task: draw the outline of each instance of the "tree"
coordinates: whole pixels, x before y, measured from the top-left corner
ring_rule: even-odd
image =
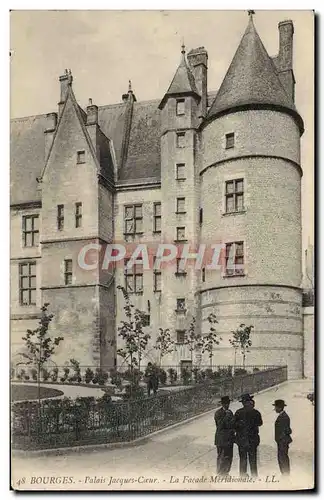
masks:
[[[126,317],[126,320],[121,321],[121,324],[118,328],[118,335],[122,338],[124,342],[123,346],[117,349],[117,354],[125,360],[123,361],[130,361],[130,369],[133,376],[135,366],[140,370],[140,365],[143,351],[145,351],[150,338],[150,334],[143,331],[145,323],[145,313],[144,313],[138,309],[135,309],[133,304],[131,303],[129,295],[127,291],[124,287],[119,285],[117,288],[122,292],[125,302],[124,309]]]
[[[212,368],[213,360],[214,346],[219,345],[222,338],[217,335],[216,329],[214,325],[218,323],[215,313],[210,313],[207,319],[209,323],[209,332],[202,337],[203,344],[202,353],[207,352],[210,362],[210,368]]]
[[[59,337],[51,338],[48,334],[49,326],[53,318],[53,314],[48,314],[48,309],[49,303],[45,303],[41,308],[41,316],[38,327],[34,330],[27,329],[27,335],[21,338],[25,341],[26,353],[20,353],[26,360],[27,365],[31,364],[37,367],[38,395],[38,400],[40,403],[40,373],[43,368],[45,363],[50,360],[56,349],[64,338],[60,336]]]
[[[184,344],[187,345],[190,352],[191,363],[192,365],[193,359],[193,352],[202,348],[203,346],[203,342],[201,334],[196,332],[196,319],[193,317],[185,334]]]
[[[243,359],[243,368],[245,368],[246,354],[249,350],[252,345],[252,341],[250,337],[251,336],[251,332],[254,327],[252,325],[248,326],[242,323],[236,331],[232,331],[233,337],[229,341],[232,346],[235,350],[240,349]]]
[[[174,348],[174,341],[171,337],[170,330],[168,329],[159,328],[159,334],[156,340],[154,347],[159,353],[159,367],[161,367],[162,362],[162,358],[169,353],[173,352]]]

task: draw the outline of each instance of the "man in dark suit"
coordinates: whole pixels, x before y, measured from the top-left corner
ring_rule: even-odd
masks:
[[[225,475],[229,474],[231,468],[233,457],[233,447],[235,434],[234,429],[234,417],[232,412],[229,408],[230,404],[230,399],[227,395],[221,398],[221,408],[215,412],[215,416],[214,417],[216,425],[215,442],[217,449],[217,473],[220,475]]]
[[[284,410],[284,408],[286,405],[284,401],[278,398],[273,404],[275,410],[278,416],[275,422],[275,440],[277,444],[277,455],[280,472],[284,475],[290,475],[290,464],[288,452],[289,448],[289,445],[292,441],[291,435],[292,431],[290,427],[290,419],[288,415]]]
[[[260,443],[259,432],[259,427],[263,425],[262,417],[259,411],[254,408],[255,404],[253,398],[250,394],[243,394],[239,401],[242,403],[243,407],[236,411],[234,418],[234,425],[236,433],[236,442],[238,446],[239,456],[240,460],[239,469],[241,476],[247,476],[247,465],[248,459],[250,464],[251,476],[257,477],[258,473],[257,466],[257,448]]]

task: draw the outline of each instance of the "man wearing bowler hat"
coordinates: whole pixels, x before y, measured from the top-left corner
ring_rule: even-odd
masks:
[[[240,476],[247,476],[247,463],[249,459],[251,475],[255,477],[258,475],[257,464],[257,448],[260,443],[259,432],[259,427],[263,425],[262,417],[259,411],[254,408],[255,404],[253,398],[250,394],[243,394],[239,401],[242,403],[243,407],[236,411],[234,418],[234,425],[236,433],[236,442],[238,446],[239,456],[240,461],[239,466]]]
[[[290,464],[288,452],[289,448],[289,445],[292,441],[291,435],[292,431],[290,427],[290,419],[288,415],[284,410],[286,405],[284,400],[280,399],[274,401],[273,405],[276,412],[278,416],[275,422],[275,440],[277,444],[277,453],[278,463],[281,474],[285,475],[289,475],[290,471]]]
[[[234,419],[233,412],[229,409],[230,403],[230,398],[227,396],[223,396],[220,402],[221,408],[215,412],[215,416],[214,417],[216,425],[215,442],[217,449],[217,474],[221,475],[225,475],[229,474],[231,468],[233,457],[233,447],[235,435],[234,428]]]

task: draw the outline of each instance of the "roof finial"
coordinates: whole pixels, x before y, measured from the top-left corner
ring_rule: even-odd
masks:
[[[255,15],[255,10],[248,10],[248,13],[249,17],[253,19],[253,15]]]
[[[185,54],[185,48],[184,39],[182,36],[182,41],[181,50],[182,48],[181,53],[184,54]]]
[[[132,92],[132,84],[131,80],[129,80],[128,91],[128,92]]]
[[[89,98],[89,100],[88,105],[91,106],[92,106],[93,102],[92,103],[92,98]]]

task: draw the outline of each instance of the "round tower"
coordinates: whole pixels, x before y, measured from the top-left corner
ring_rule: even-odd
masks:
[[[201,242],[222,243],[224,250],[223,269],[206,269],[201,287],[202,333],[209,330],[207,318],[211,311],[217,315],[218,331],[223,340],[217,349],[217,364],[233,364],[235,353],[229,342],[232,332],[242,324],[253,325],[252,346],[247,356],[247,365],[272,365],[287,364],[290,378],[300,378],[303,374],[302,292],[301,287],[302,246],[301,237],[301,192],[300,139],[303,132],[303,122],[294,105],[292,61],[286,61],[288,50],[280,50],[277,58],[271,59],[257,34],[251,14],[249,23],[221,86],[202,126],[201,200],[204,216],[201,232]],[[280,38],[280,43],[292,44],[292,36]],[[278,27],[287,31],[287,25],[293,29],[291,20]],[[292,78],[283,78],[283,73],[291,71]],[[239,350],[236,357],[236,364],[242,363]],[[285,61],[280,59],[280,53],[285,54]]]

